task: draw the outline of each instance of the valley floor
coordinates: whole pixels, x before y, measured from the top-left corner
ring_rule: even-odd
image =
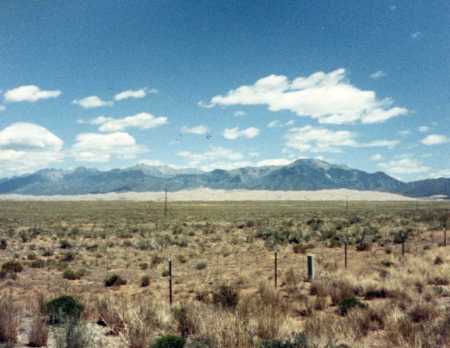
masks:
[[[309,338],[309,345],[292,345],[288,347],[324,347],[331,342],[352,347],[445,347],[450,344],[450,246],[446,246],[444,223],[448,222],[450,205],[445,202],[310,202],[193,202],[171,203],[165,218],[162,203],[134,202],[5,202],[0,203],[0,293],[0,340],[4,340],[6,323],[17,320],[17,347],[28,345],[32,331],[45,331],[47,318],[44,304],[63,295],[71,295],[84,306],[80,327],[89,338],[91,347],[149,347],[161,335],[180,335],[188,337],[186,347],[248,348],[255,347],[279,347],[273,342],[294,341],[294,334]],[[55,339],[68,336],[64,327],[51,325],[49,346],[60,348]],[[315,255],[316,280],[307,282],[306,254]],[[169,258],[173,268],[173,306],[169,305]],[[344,268],[344,240],[348,245],[348,267]],[[277,288],[275,288],[275,250],[277,254]]]
[[[308,191],[279,191],[257,190],[218,190],[204,188],[200,189],[176,191],[167,193],[169,201],[182,201],[186,202],[193,201],[294,201],[402,201],[411,201],[415,199],[413,198],[391,193],[374,191],[363,191],[343,189]],[[81,195],[67,195],[39,196],[8,194],[0,195],[0,200],[28,201],[30,200],[37,201],[110,201],[117,200],[140,201],[163,201],[165,196],[165,192],[125,192],[123,193],[89,194]]]

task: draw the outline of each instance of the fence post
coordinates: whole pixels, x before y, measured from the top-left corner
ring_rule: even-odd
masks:
[[[443,230],[444,237],[444,241],[443,243],[444,247],[447,246],[447,230],[445,226]]]
[[[402,256],[406,255],[405,254],[405,239],[402,239],[402,244],[401,242],[402,248]]]
[[[278,254],[275,250],[274,257],[274,284],[276,290],[278,283],[277,285],[278,275]]]
[[[172,276],[172,261],[170,258],[168,261],[169,283],[169,304],[172,305],[173,301],[173,293]]]
[[[308,281],[310,282],[314,280],[315,278],[315,274],[314,259],[314,255],[307,255],[307,267]]]
[[[347,249],[348,245],[347,241],[345,241],[344,246],[344,261],[345,269],[347,269],[348,264],[347,253]]]

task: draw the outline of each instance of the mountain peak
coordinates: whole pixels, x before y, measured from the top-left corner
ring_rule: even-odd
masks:
[[[145,174],[154,176],[159,177],[169,177],[177,175],[190,174],[199,174],[203,172],[197,169],[191,168],[176,168],[171,166],[165,165],[151,165],[144,163],[139,163],[124,170],[136,170],[141,171]]]
[[[332,164],[323,160],[319,159],[309,158],[302,158],[295,161],[288,165],[293,167],[298,166],[305,166],[327,170],[331,168],[337,168],[347,170],[351,170],[353,169],[345,165],[336,164]]]

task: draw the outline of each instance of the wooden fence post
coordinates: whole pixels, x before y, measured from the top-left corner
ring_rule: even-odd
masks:
[[[315,278],[315,274],[314,259],[314,255],[307,255],[307,267],[308,281],[310,282],[314,280]]]
[[[274,257],[274,284],[276,290],[278,283],[277,285],[278,277],[278,254],[275,250]]]
[[[344,262],[345,268],[346,270],[348,265],[347,250],[348,245],[347,241],[345,241],[344,246]]]
[[[401,242],[402,248],[402,256],[406,255],[405,254],[405,239],[402,239],[402,244]]]
[[[444,241],[443,243],[444,247],[447,246],[447,230],[445,226],[443,230],[444,237]]]
[[[168,260],[168,264],[169,282],[169,304],[172,305],[173,303],[173,293],[172,276],[172,260],[170,259]]]

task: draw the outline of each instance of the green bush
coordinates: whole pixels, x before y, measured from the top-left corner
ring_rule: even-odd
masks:
[[[60,248],[63,249],[68,249],[72,248],[72,244],[69,241],[65,240],[61,240],[60,243]]]
[[[184,347],[186,343],[186,339],[182,337],[178,336],[166,335],[168,336],[162,336],[156,339],[154,343],[151,346],[151,348],[182,348]]]
[[[207,262],[205,261],[200,261],[196,263],[195,266],[194,266],[196,270],[203,270],[207,268]]]
[[[5,272],[6,273],[19,273],[23,271],[23,267],[20,262],[16,261],[8,261],[2,265],[1,271]]]
[[[141,278],[141,284],[140,282],[141,287],[148,287],[150,284],[150,277],[147,275],[146,275]]]
[[[112,274],[106,278],[104,282],[106,288],[107,287],[119,286],[127,284],[127,281],[121,277],[122,276],[116,274]]]
[[[83,273],[79,271],[75,271],[71,269],[66,269],[63,274],[63,278],[69,280],[77,280],[81,278],[83,274]]]
[[[80,317],[83,310],[83,307],[77,300],[70,296],[62,296],[52,300],[47,303],[45,308],[49,319],[49,324],[53,325],[66,323],[69,321],[79,321]]]
[[[41,259],[37,259],[35,260],[30,263],[30,267],[33,268],[43,268],[47,265],[46,264],[45,260]]]
[[[371,248],[371,243],[367,242],[369,241],[359,241],[356,245],[356,250],[359,251],[369,251]]]
[[[215,346],[211,338],[207,337],[200,337],[198,338],[189,338],[187,342],[185,348],[211,348],[215,347]]]
[[[350,297],[343,300],[338,304],[338,311],[340,315],[345,316],[351,309],[358,308],[367,308],[367,305],[360,301],[358,298],[354,297]]]
[[[221,306],[225,308],[235,308],[237,305],[239,301],[239,293],[237,289],[231,286],[227,285],[222,285],[218,287],[218,288],[213,294],[213,302],[216,304]]]
[[[260,344],[260,348],[314,348],[318,346],[312,344],[308,338],[303,333],[299,333],[291,338],[284,340],[275,339],[269,340],[263,340]]]

